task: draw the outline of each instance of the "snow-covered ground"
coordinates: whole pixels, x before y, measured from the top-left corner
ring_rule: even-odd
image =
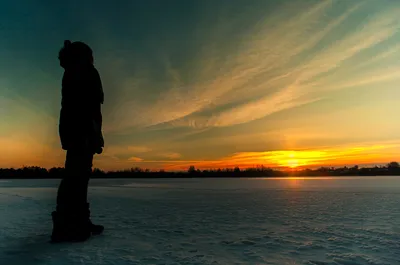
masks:
[[[48,244],[52,226],[50,213],[54,208],[55,194],[58,180],[24,180],[0,181],[0,264],[206,264],[275,264],[279,265],[292,264],[371,264],[400,264],[400,178],[392,177],[374,178],[343,178],[300,180],[261,179],[113,180],[92,180],[89,196],[92,204],[93,221],[106,225],[105,233],[84,243],[64,244]]]

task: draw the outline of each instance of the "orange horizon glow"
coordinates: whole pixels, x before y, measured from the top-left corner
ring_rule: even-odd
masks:
[[[149,170],[185,171],[191,166],[202,170],[222,168],[221,169],[238,167],[242,169],[263,166],[267,168],[272,168],[293,171],[305,169],[312,169],[320,167],[335,167],[350,166],[368,164],[385,164],[396,160],[397,150],[400,150],[400,143],[383,143],[381,144],[372,145],[345,146],[333,148],[310,149],[296,150],[280,150],[261,152],[239,152],[229,156],[214,160],[180,160],[176,159],[156,160],[150,160],[137,157],[131,157],[125,160],[114,157],[106,151],[101,156],[95,156],[94,168],[99,168],[106,171],[121,170],[137,167],[151,169]],[[9,153],[8,155],[3,154],[1,167],[6,168],[12,167],[17,168],[25,166],[39,166],[47,168],[63,166],[65,155],[60,149],[57,153],[58,155],[50,160],[44,158],[53,150],[47,149],[39,153],[34,152],[29,148],[25,148],[25,156]],[[25,162],[21,163],[21,157]]]
[[[396,160],[390,153],[390,149],[400,147],[396,144],[384,144],[380,145],[360,146],[320,149],[318,150],[286,150],[262,152],[241,152],[217,161],[193,161],[180,163],[177,160],[170,164],[165,164],[164,170],[186,170],[191,164],[199,169],[230,168],[238,167],[241,168],[251,168],[260,165],[271,168],[279,168],[293,170],[322,167],[334,167],[347,165],[352,166],[362,164],[381,164]]]

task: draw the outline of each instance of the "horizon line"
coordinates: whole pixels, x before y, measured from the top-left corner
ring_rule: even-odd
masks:
[[[313,165],[292,167],[286,166],[274,166],[272,167],[261,164],[248,167],[233,166],[223,167],[197,168],[194,164],[193,166],[195,170],[207,171],[211,171],[232,169],[238,168],[242,171],[243,170],[263,168],[263,169],[268,170],[280,171],[284,172],[297,171],[316,170],[324,168],[332,169],[351,168],[358,167],[359,169],[364,168],[372,168],[386,166],[392,162],[399,163],[396,161],[391,161],[386,163],[365,163],[359,164],[327,165]],[[131,171],[134,169],[138,169],[144,172],[148,169],[148,172],[188,172],[190,166],[185,170],[181,169],[173,170],[169,170],[161,168],[157,169],[153,169],[145,168],[137,166],[133,166],[129,168],[109,170],[104,170],[98,167],[93,167],[92,171],[99,170],[107,173],[110,172],[116,172]],[[23,165],[19,168],[13,167],[1,167],[0,170],[15,170],[29,168],[36,168],[45,169],[48,171],[54,168],[57,169],[62,169],[65,167],[59,167],[55,166],[51,167],[31,166]]]

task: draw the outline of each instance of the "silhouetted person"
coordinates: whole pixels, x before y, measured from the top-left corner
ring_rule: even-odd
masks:
[[[87,200],[88,184],[91,173],[94,153],[101,154],[104,144],[102,133],[102,123],[101,104],[105,101],[100,76],[93,64],[93,57],[91,48],[85,43],[66,40],[59,54],[60,65],[65,69],[62,81],[62,96],[59,128],[59,132],[62,148],[66,150],[65,173],[58,189],[56,211],[52,212],[53,230],[51,238],[53,242],[70,241],[84,241],[94,234],[101,234],[105,228],[100,225],[94,225],[90,219],[90,208]]]

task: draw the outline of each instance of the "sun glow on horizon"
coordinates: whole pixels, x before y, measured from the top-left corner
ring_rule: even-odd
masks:
[[[289,152],[288,155],[288,159],[283,159],[283,160],[279,162],[280,166],[286,166],[290,168],[296,168],[300,165],[295,152]],[[303,163],[302,165],[304,165]]]
[[[400,143],[385,143],[377,145],[373,145],[345,146],[312,150],[283,150],[260,152],[240,152],[228,157],[224,157],[218,160],[202,161],[176,161],[169,163],[165,160],[164,169],[169,170],[185,170],[192,165],[199,169],[206,169],[229,168],[238,167],[242,169],[249,168],[253,168],[258,165],[262,165],[266,167],[275,168],[284,168],[292,170],[331,166],[356,165],[361,164],[382,163],[393,159],[390,154],[396,149],[400,148]]]
[[[287,166],[289,166],[291,168],[295,168],[299,166],[298,160],[288,160],[287,162]]]
[[[264,159],[280,167],[288,167],[294,169],[303,166],[311,165],[318,161],[322,160],[328,156],[325,151],[314,150],[310,151],[304,150],[300,150],[296,151],[292,150],[287,151],[283,150],[281,151],[276,151],[268,152],[264,157]]]

